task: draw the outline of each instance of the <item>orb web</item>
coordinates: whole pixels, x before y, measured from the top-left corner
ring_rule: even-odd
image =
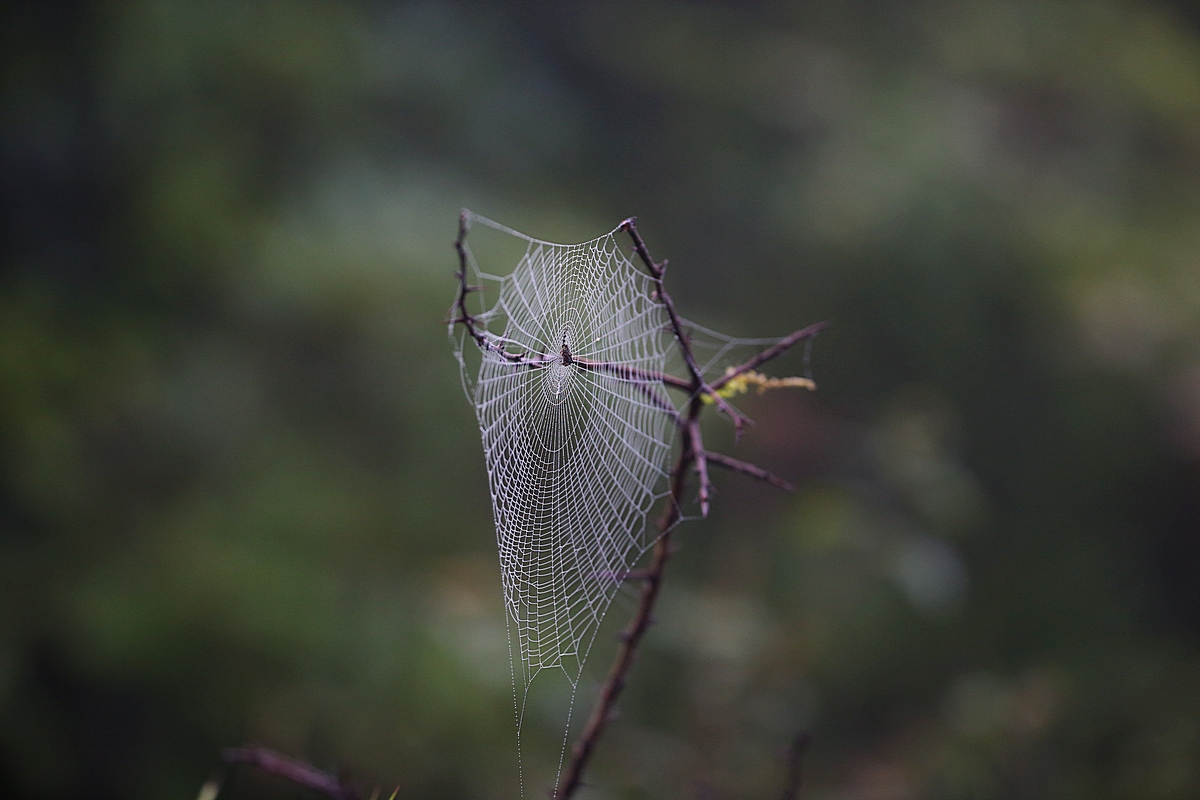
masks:
[[[503,589],[511,641],[518,736],[525,719],[529,685],[544,671],[562,672],[574,693],[597,631],[625,576],[658,536],[648,525],[648,513],[667,492],[667,467],[675,431],[674,411],[661,380],[671,339],[667,314],[653,296],[652,279],[638,269],[612,233],[575,246],[538,241],[466,211],[465,220],[513,238],[520,254],[509,273],[497,276],[481,269],[468,236],[464,243],[469,282],[479,285],[468,297],[479,307],[470,309],[482,342],[450,326],[468,397],[474,404],[482,437],[496,527]]]

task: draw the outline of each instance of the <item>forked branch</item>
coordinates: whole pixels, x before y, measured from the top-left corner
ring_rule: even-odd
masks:
[[[691,391],[709,396],[719,409],[730,417],[735,426],[736,436],[740,438],[745,418],[711,387],[706,382],[694,356],[681,319],[677,313],[670,295],[666,292],[663,280],[665,275],[666,262],[659,264],[652,259],[644,242],[636,228],[636,217],[630,217],[621,223],[619,229],[628,232],[633,242],[635,250],[650,274],[655,284],[659,299],[667,313],[682,355],[692,380]]]
[[[591,713],[579,738],[572,748],[572,758],[556,789],[555,800],[567,800],[581,785],[583,772],[599,740],[612,717],[618,698],[623,690],[639,644],[652,621],[652,613],[658,597],[666,564],[670,556],[670,534],[681,517],[681,507],[675,499],[683,496],[686,488],[687,474],[695,458],[689,425],[682,428],[683,438],[679,457],[671,476],[671,494],[659,523],[660,535],[654,546],[650,566],[639,577],[643,584],[638,606],[630,623],[620,634],[617,654]],[[687,419],[694,422],[699,416],[701,403],[694,397],[688,408]]]
[[[495,340],[484,331],[479,320],[467,310],[467,296],[482,288],[468,284],[469,264],[465,241],[469,230],[467,212],[463,210],[460,214],[458,234],[454,244],[459,260],[459,269],[455,276],[460,283],[452,311],[453,315],[451,322],[462,325],[481,350],[492,353],[514,365],[535,368],[547,367],[559,359],[559,354],[509,353],[503,342]],[[660,383],[674,389],[694,393],[696,380],[686,380],[670,374],[645,370],[631,365],[593,360],[576,356],[569,362],[584,369],[613,375],[619,379],[640,383]],[[728,407],[721,397],[721,407]],[[669,309],[673,315],[673,304]]]
[[[650,567],[637,575],[643,582],[638,606],[628,627],[621,634],[617,654],[582,733],[572,749],[572,757],[556,788],[554,800],[568,800],[581,785],[583,773],[600,738],[613,716],[617,702],[624,688],[639,645],[651,622],[666,567],[671,554],[670,537],[682,514],[681,507],[687,491],[688,475],[694,470],[698,476],[701,514],[707,515],[711,487],[707,467],[711,463],[790,491],[794,487],[760,467],[724,455],[706,452],[701,438],[699,420],[705,404],[701,399],[707,397],[733,420],[739,431],[744,418],[716,392],[732,379],[776,357],[797,343],[813,336],[826,327],[827,323],[818,323],[797,331],[727,372],[721,379],[711,384],[705,382],[672,301],[663,284],[664,269],[651,258],[636,228],[635,220],[631,217],[619,227],[630,234],[636,251],[653,278],[659,299],[668,313],[681,354],[690,374],[687,390],[692,394],[685,413],[675,417],[681,436],[680,454],[670,478],[670,495],[659,523],[660,536],[654,545]],[[789,785],[798,786],[799,780],[789,775]]]
[[[795,491],[794,485],[778,477],[766,470],[751,463],[736,459],[724,454],[709,451],[706,455],[708,462],[726,469],[764,482],[777,488],[790,492]]]

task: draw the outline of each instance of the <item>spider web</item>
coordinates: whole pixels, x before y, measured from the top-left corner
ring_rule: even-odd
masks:
[[[530,685],[543,671],[561,672],[571,686],[567,730],[580,677],[598,629],[627,573],[659,535],[647,526],[648,513],[667,493],[667,467],[675,432],[674,411],[661,380],[650,376],[666,369],[671,336],[666,311],[652,296],[653,280],[635,267],[613,232],[577,246],[538,241],[467,211],[464,218],[514,238],[521,252],[512,271],[502,277],[481,271],[468,237],[465,248],[471,281],[481,286],[468,297],[482,308],[469,309],[486,344],[480,346],[463,331],[450,330],[468,396],[475,406],[483,443],[496,527],[512,659],[518,738],[526,715]],[[587,368],[588,364],[622,365],[626,370]],[[525,355],[524,363],[515,363],[500,353]],[[468,365],[467,353],[478,354],[478,369]]]
[[[667,466],[685,397],[675,406],[660,376],[689,374],[665,309],[656,297],[654,280],[634,265],[632,253],[622,247],[617,230],[582,244],[566,245],[537,240],[464,209],[463,225],[480,225],[503,247],[473,249],[479,234],[462,239],[466,283],[473,284],[464,306],[451,309],[450,334],[466,394],[474,405],[482,437],[496,528],[508,629],[522,789],[521,738],[534,678],[547,671],[564,677],[569,688],[558,768],[561,775],[576,694],[598,630],[631,570],[660,535],[647,527],[650,510],[669,495]],[[681,326],[700,374],[708,382],[780,338],[733,338],[684,319]],[[501,276],[482,270],[479,262],[512,266]],[[804,371],[808,372],[810,338],[804,347]],[[473,331],[458,317],[469,314]],[[678,520],[692,517],[681,507]]]

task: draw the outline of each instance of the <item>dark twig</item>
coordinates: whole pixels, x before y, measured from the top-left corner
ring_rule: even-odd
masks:
[[[678,427],[685,424],[680,414],[666,397],[662,395],[657,384],[660,380],[664,384],[678,388],[682,381],[674,376],[640,370],[622,365],[588,360],[581,358],[573,358],[572,363],[586,370],[615,375],[618,379],[627,381],[637,388],[649,401],[673,420]]]
[[[708,457],[703,445],[699,421],[697,417],[690,417],[688,423],[690,431],[690,439],[692,446],[692,456],[699,481],[698,498],[702,517],[707,517],[709,510],[709,505],[711,490],[711,484],[707,467]]]
[[[755,465],[720,453],[706,452],[707,462],[764,482],[788,492],[794,492],[796,486]]]
[[[803,783],[802,764],[803,758],[811,742],[811,734],[802,731],[794,740],[789,749],[785,785],[780,800],[798,800]]]
[[[465,240],[469,229],[467,221],[467,211],[460,211],[459,232],[454,244],[459,258],[460,268],[456,276],[459,281],[459,291],[456,298],[454,309],[456,313],[453,322],[462,324],[481,349],[491,351],[495,349],[492,343],[477,326],[475,318],[466,310],[466,296],[473,291],[478,291],[479,287],[467,285],[468,261],[465,244]]]
[[[506,348],[489,337],[480,327],[478,321],[466,308],[467,295],[482,288],[468,284],[468,259],[465,242],[469,229],[467,222],[467,212],[460,212],[459,232],[454,244],[459,260],[459,270],[455,275],[459,282],[459,290],[452,310],[454,323],[462,324],[480,349],[493,353],[515,365],[535,368],[548,366],[558,358],[559,354],[541,354],[534,356],[508,352]],[[619,378],[635,382],[654,383],[659,382],[671,388],[689,392],[695,392],[694,383],[669,374],[645,370],[629,365],[596,361],[575,356],[570,362],[584,369],[610,373]]]
[[[643,582],[639,604],[629,625],[621,634],[617,654],[583,731],[572,749],[572,757],[555,791],[555,800],[568,800],[581,784],[583,773],[599,739],[614,715],[617,701],[624,688],[640,642],[652,620],[652,613],[659,594],[665,568],[671,553],[670,538],[675,525],[680,521],[689,472],[695,469],[699,478],[699,497],[702,514],[707,516],[710,488],[707,464],[711,462],[785,488],[793,487],[759,467],[705,450],[700,432],[699,419],[704,407],[701,397],[708,395],[719,408],[730,416],[739,432],[744,418],[716,392],[729,378],[755,368],[778,355],[797,342],[818,332],[824,325],[811,326],[793,334],[730,371],[725,379],[712,387],[704,381],[672,301],[663,284],[663,269],[653,261],[636,228],[634,218],[629,218],[619,227],[630,234],[636,251],[654,279],[659,299],[668,311],[684,361],[692,378],[689,387],[691,397],[685,414],[676,417],[682,439],[679,457],[671,476],[671,493],[659,524],[660,536],[655,544],[650,565],[639,577]]]
[[[482,287],[467,284],[468,260],[465,243],[469,229],[466,210],[460,212],[459,232],[454,244],[459,258],[460,268],[456,276],[459,281],[459,290],[452,310],[454,314],[453,322],[462,324],[481,350],[491,352],[516,365],[527,366],[532,368],[545,366],[553,361],[554,356],[541,355],[530,359],[527,354],[516,354],[508,352],[503,345],[497,343],[481,330],[476,319],[466,308],[466,296]]]
[[[641,382],[661,382],[669,387],[686,391],[693,392],[693,386],[691,382],[666,373],[643,370],[631,366],[615,363],[595,361],[579,357],[575,357],[572,362],[587,370],[603,371],[614,374],[623,379]]]
[[[630,217],[621,223],[619,229],[629,233],[636,252],[650,273],[652,279],[655,283],[659,298],[668,314],[674,333],[680,345],[680,350],[692,379],[692,391],[707,394],[721,411],[729,416],[734,423],[736,435],[740,437],[745,418],[711,387],[707,384],[695,359],[681,320],[676,311],[672,300],[666,290],[663,282],[666,262],[661,265],[655,262],[650,256],[647,248],[636,227],[636,218]]]
[[[322,794],[334,800],[359,800],[358,793],[334,776],[320,770],[307,763],[286,756],[264,747],[256,746],[229,748],[223,751],[222,758],[227,763],[249,764],[263,771]]]
[[[651,563],[641,578],[643,585],[638,607],[628,627],[621,632],[617,654],[591,713],[579,738],[572,750],[572,758],[555,791],[555,800],[567,800],[581,784],[583,772],[599,739],[613,716],[617,700],[623,690],[640,641],[652,622],[652,612],[660,590],[664,570],[671,553],[669,536],[681,516],[681,507],[675,499],[684,495],[689,468],[694,460],[691,423],[681,427],[683,438],[680,455],[672,474],[670,497],[659,524],[661,534],[654,546]],[[688,407],[688,420],[694,422],[702,410],[700,401],[694,397]]]
[[[812,337],[829,326],[830,322],[818,322],[794,332],[740,365],[729,370],[711,385],[710,389],[714,392],[726,385],[729,381],[745,373],[778,356],[799,342]]]

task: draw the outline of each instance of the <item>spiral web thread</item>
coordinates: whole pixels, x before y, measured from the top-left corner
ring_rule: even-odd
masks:
[[[649,376],[665,369],[670,337],[666,312],[652,297],[653,281],[634,266],[612,233],[575,246],[538,241],[466,211],[466,222],[488,226],[526,243],[523,256],[509,274],[502,277],[482,272],[468,243],[464,243],[471,281],[481,286],[471,297],[495,296],[495,304],[471,315],[486,344],[479,346],[463,330],[452,334],[467,393],[475,406],[483,442],[495,520],[511,644],[518,735],[524,721],[530,684],[542,671],[561,671],[570,685],[572,702],[596,632],[625,576],[658,536],[647,528],[648,513],[667,492],[667,467],[675,431],[672,408],[661,380]],[[477,375],[468,365],[464,350],[481,354]],[[632,367],[624,372],[586,367],[588,363]],[[517,364],[497,351],[525,356]]]

